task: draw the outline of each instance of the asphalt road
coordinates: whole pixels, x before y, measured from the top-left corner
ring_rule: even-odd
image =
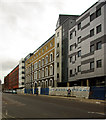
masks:
[[[66,99],[62,98],[42,96],[23,95],[11,94],[9,94],[3,93],[2,100],[2,117],[6,119],[7,118],[13,118],[17,119],[24,118],[22,119],[28,118],[26,119],[37,118],[65,118],[77,118],[75,119],[82,118],[90,118],[88,119],[95,118],[104,118],[106,117],[104,113],[104,105],[95,104],[80,102],[73,100]]]

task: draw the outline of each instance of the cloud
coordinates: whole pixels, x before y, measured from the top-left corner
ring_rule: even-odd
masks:
[[[74,0],[0,0],[0,57],[0,63],[2,63],[2,79],[4,75],[8,74],[10,70],[14,68],[18,63],[18,62],[21,58],[26,56],[30,53],[34,51],[55,33],[56,24],[58,17],[59,14],[80,14],[88,8],[93,2],[89,2],[89,0],[84,0],[78,1]],[[88,2],[87,4],[82,6],[78,4],[86,4],[84,3]],[[97,0],[92,0],[95,2]],[[0,68],[0,72],[1,74],[1,70]]]
[[[2,63],[2,71],[6,71],[14,68],[17,64],[16,60],[7,60],[3,62]]]

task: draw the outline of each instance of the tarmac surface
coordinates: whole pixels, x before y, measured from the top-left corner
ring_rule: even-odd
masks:
[[[3,93],[3,106],[2,104],[3,112],[2,110],[3,115],[2,117],[7,120],[8,119],[12,118],[17,120],[24,119],[26,118],[31,120],[31,118],[34,119],[40,118],[55,119],[68,119],[90,119],[102,119],[106,118],[105,109],[105,101],[100,100],[86,99],[71,97],[55,96],[41,95],[35,96],[37,95],[27,94],[7,94]]]
[[[51,97],[56,98],[60,98],[64,99],[73,100],[79,102],[77,101],[82,102],[83,102],[95,104],[100,104],[105,106],[106,104],[106,100],[102,100],[94,99],[89,99],[76,97],[69,96],[71,97],[63,96],[58,96],[44,95],[38,95],[41,96],[49,97],[53,98]],[[36,94],[23,94],[25,95],[36,96]]]

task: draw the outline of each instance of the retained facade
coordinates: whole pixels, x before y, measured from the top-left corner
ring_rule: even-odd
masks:
[[[105,15],[106,7],[106,2],[97,2],[81,15],[76,21],[76,25],[72,28],[69,31],[69,39],[68,52],[68,64],[69,68],[68,73],[68,81],[70,82],[70,86],[76,85],[89,86],[98,86],[103,85],[105,84],[106,74],[106,32],[106,13]]]
[[[37,87],[39,86],[43,88],[50,86],[55,86],[56,82],[55,80],[54,82],[54,62],[55,46],[55,35],[54,35],[50,38],[35,51],[30,55],[32,56],[27,57],[27,59],[25,61],[25,88],[27,89],[31,89],[33,87]]]

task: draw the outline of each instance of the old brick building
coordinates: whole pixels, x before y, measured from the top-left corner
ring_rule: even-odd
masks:
[[[5,90],[10,90],[17,89],[19,86],[19,65],[18,65],[4,78],[4,82],[5,86],[4,85]]]

